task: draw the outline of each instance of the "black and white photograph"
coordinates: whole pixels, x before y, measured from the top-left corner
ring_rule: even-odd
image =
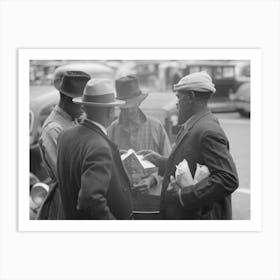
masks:
[[[194,220],[235,221],[251,221],[251,118],[251,59],[106,59],[102,60],[82,59],[29,59],[29,164],[29,187],[25,189],[29,194],[29,220],[133,220],[190,221]]]
[[[89,0],[0,0],[0,125],[1,129],[0,152],[0,279],[7,280],[134,280],[280,280],[280,187],[280,97],[279,93],[280,59],[280,2],[276,0]]]
[[[68,219],[72,220],[87,219],[172,219],[211,220],[250,219],[250,62],[229,60],[159,61],[132,60],[128,61],[66,61],[36,60],[30,62],[30,219]]]

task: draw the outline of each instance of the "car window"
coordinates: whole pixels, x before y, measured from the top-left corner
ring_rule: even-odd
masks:
[[[223,75],[222,67],[215,67],[213,70],[213,78],[216,79],[222,79]]]
[[[213,77],[212,68],[213,67],[203,66],[201,67],[201,71],[205,71],[206,72],[212,77]]]
[[[234,67],[223,67],[223,78],[234,78]]]
[[[193,66],[189,67],[189,74],[193,73],[198,72],[200,71],[200,67],[198,66]]]

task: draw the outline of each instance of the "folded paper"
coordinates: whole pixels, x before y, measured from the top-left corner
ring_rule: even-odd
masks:
[[[176,167],[175,177],[176,181],[179,185],[183,187],[187,187],[194,184],[194,180],[190,171],[188,163],[186,159],[183,160],[183,161],[179,163]]]
[[[208,167],[204,165],[197,164],[197,166],[194,178],[193,177],[190,171],[188,163],[186,159],[185,159],[179,163],[176,167],[175,176],[176,181],[182,188],[187,187],[188,187],[195,184],[208,177],[210,174]]]

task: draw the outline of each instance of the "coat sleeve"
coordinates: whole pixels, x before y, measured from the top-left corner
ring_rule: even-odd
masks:
[[[62,131],[62,129],[58,124],[54,123],[50,123],[48,126],[47,132],[43,133],[40,138],[39,144],[41,155],[43,159],[44,164],[49,168],[49,171],[53,174],[48,174],[53,178],[57,178],[57,152],[58,140],[59,136]]]
[[[78,197],[78,203],[77,208],[83,215],[89,219],[100,219],[104,220],[111,219],[115,219],[108,206],[106,197],[109,186],[111,180],[112,172],[112,156],[109,149],[106,146],[104,147],[97,148],[89,153],[85,159],[82,167],[81,186]]]
[[[222,133],[210,132],[206,132],[201,138],[200,144],[201,154],[204,163],[208,168],[210,172],[210,176],[207,178],[188,188],[182,189],[181,196],[185,208],[189,210],[195,210],[206,205],[210,205],[216,201],[218,201],[229,195],[238,188],[238,178],[237,171],[228,147],[228,141]]]
[[[159,132],[160,138],[159,153],[163,156],[168,157],[170,155],[171,151],[171,146],[168,135],[167,134],[163,126],[160,123],[160,134]]]

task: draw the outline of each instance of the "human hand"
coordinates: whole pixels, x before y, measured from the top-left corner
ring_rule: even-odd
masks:
[[[175,178],[173,178],[175,177],[171,175],[170,178],[170,182],[167,189],[168,192],[178,192],[181,187],[177,182]]]
[[[119,151],[120,155],[124,155],[123,154],[127,153],[127,150],[121,149]]]
[[[150,150],[142,150],[136,153],[139,155],[143,155],[143,159],[146,160],[147,160],[153,163],[154,165],[159,166],[159,163],[162,158],[162,156],[154,151]]]
[[[181,190],[181,186],[177,183],[175,178],[171,174],[170,178],[170,182],[167,188],[166,197],[167,201],[169,201],[169,203],[176,204],[181,204],[183,206],[180,195]]]
[[[133,184],[132,190],[142,193],[144,193],[148,191],[151,188],[156,185],[157,182],[154,176],[152,174],[151,176],[144,178],[140,179],[142,180],[136,184]]]

